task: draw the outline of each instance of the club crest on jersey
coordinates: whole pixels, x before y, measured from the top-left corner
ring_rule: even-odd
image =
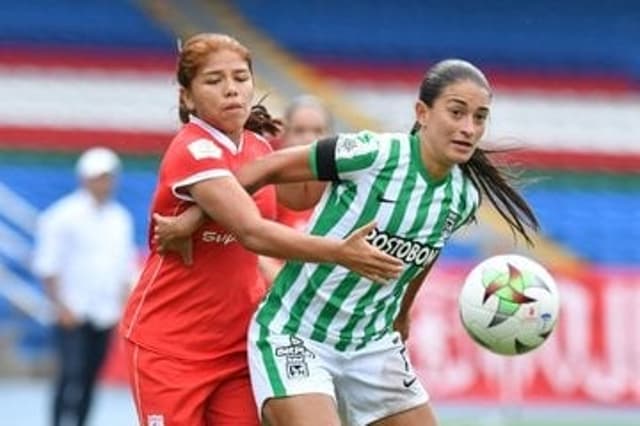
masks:
[[[459,219],[459,214],[454,211],[450,211],[447,217],[443,228],[442,235],[443,240],[447,240],[453,232],[455,228],[455,226]]]
[[[187,148],[196,160],[200,160],[208,158],[218,159],[222,157],[222,151],[213,141],[206,139],[199,139],[195,141],[188,144]]]
[[[399,259],[406,263],[415,265],[419,267],[423,267],[432,263],[439,253],[439,249],[433,248],[425,244],[422,244],[416,241],[392,235],[374,228],[367,236],[366,239],[371,245],[386,253]]]
[[[159,414],[151,414],[147,416],[147,426],[165,426],[164,417],[163,415]]]
[[[301,339],[292,335],[290,337],[290,344],[285,346],[280,346],[275,349],[275,353],[277,357],[285,357],[285,367],[288,378],[292,379],[309,377],[309,370],[307,362],[307,358],[315,358],[315,354],[306,347]]]

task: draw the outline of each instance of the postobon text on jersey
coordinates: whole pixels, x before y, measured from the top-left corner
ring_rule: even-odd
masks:
[[[430,264],[437,256],[439,249],[433,248],[425,244],[422,244],[416,241],[392,235],[374,228],[368,235],[366,239],[371,245],[386,253],[395,257],[408,264],[412,263],[420,268]]]

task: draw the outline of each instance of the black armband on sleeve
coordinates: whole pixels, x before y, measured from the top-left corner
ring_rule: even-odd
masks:
[[[338,176],[335,158],[335,151],[338,138],[337,136],[333,137],[322,139],[317,142],[316,149],[317,173],[318,180],[325,181],[332,181],[336,182],[340,180]]]

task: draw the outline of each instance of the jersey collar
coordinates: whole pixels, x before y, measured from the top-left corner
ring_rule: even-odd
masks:
[[[451,179],[452,173],[450,172],[444,177],[438,180],[432,177],[429,172],[422,160],[421,153],[420,139],[417,134],[410,134],[411,152],[412,159],[420,174],[425,180],[429,185],[439,186],[447,182]]]
[[[228,136],[199,118],[193,115],[189,115],[189,122],[194,124],[198,126],[210,134],[211,137],[218,142],[224,147],[231,153],[235,155],[242,151],[244,143],[244,132],[241,137],[240,144],[236,145]]]

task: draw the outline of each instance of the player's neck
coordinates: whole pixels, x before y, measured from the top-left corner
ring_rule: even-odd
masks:
[[[440,181],[446,177],[450,173],[452,166],[446,162],[442,161],[439,161],[438,155],[434,152],[431,146],[427,143],[423,143],[421,139],[420,138],[419,147],[421,160],[430,178],[436,181]]]
[[[97,196],[93,194],[91,194],[91,198],[96,208],[100,208],[106,205],[111,197],[106,196],[108,197]]]
[[[228,138],[237,146],[239,146],[242,140],[243,129],[238,130],[240,131],[234,132],[225,133]]]

